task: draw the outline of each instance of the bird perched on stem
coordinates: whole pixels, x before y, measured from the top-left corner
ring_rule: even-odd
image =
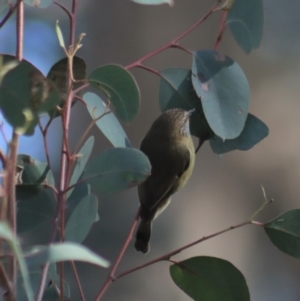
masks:
[[[151,174],[146,181],[138,186],[138,190],[141,210],[140,215],[141,220],[136,234],[135,249],[146,254],[149,250],[149,244],[151,233],[152,221],[169,205],[171,196],[186,184],[192,173],[195,161],[195,154],[194,145],[190,134],[189,123],[190,116],[194,110],[189,111],[185,111],[181,109],[171,109],[166,111],[156,119],[145,137],[142,141],[140,149],[148,156],[152,167]]]

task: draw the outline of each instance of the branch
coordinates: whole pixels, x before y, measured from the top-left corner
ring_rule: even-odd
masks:
[[[10,8],[6,15],[5,16],[0,23],[0,28],[4,27],[3,26],[14,12],[18,7],[19,5],[22,1],[23,0],[18,0],[14,6],[10,6]]]
[[[212,238],[227,232],[250,224],[260,226],[264,226],[264,224],[260,222],[255,221],[251,220],[259,213],[269,204],[273,203],[273,199],[267,200],[265,194],[263,187],[263,194],[264,192],[265,201],[259,209],[247,220],[243,222],[233,226],[227,228],[212,234],[211,235],[202,237],[202,238],[195,241],[177,249],[171,252],[152,260],[143,264],[130,269],[122,273],[121,273],[114,277],[114,280],[116,280],[134,272],[143,268],[151,265],[161,261],[170,261],[171,257],[177,254],[186,249],[187,249],[204,241]]]
[[[102,118],[106,115],[112,112],[111,111],[109,108],[110,104],[109,102],[106,106],[105,111],[99,116],[93,119],[92,121],[87,128],[84,133],[81,137],[75,148],[73,152],[74,155],[76,155],[79,149],[79,148],[92,128],[96,123],[96,122]],[[85,104],[84,100],[81,98],[80,98],[83,103]],[[75,97],[78,98],[80,97]]]
[[[83,291],[80,281],[74,261],[71,261],[71,264],[72,268],[75,278],[78,288],[80,295],[81,301],[85,301],[85,297]]]
[[[47,134],[48,128],[53,119],[51,117],[43,130],[42,125],[39,118],[39,124],[38,125],[40,130],[43,137],[44,146],[46,159],[48,165],[51,170],[51,168],[49,152],[48,144],[47,139]]]
[[[138,67],[142,65],[142,62],[169,48],[178,48],[183,50],[187,50],[185,48],[179,45],[178,46],[178,42],[192,31],[206,20],[210,15],[219,10],[218,6],[219,2],[216,2],[212,7],[204,16],[189,28],[174,39],[172,41],[161,47],[148,54],[136,61],[125,67],[127,70],[132,68],[134,67]]]
[[[9,280],[5,271],[2,263],[0,263],[0,284],[1,286],[4,290],[4,292],[2,293],[4,301],[15,301],[15,298],[14,293],[11,287]]]
[[[221,41],[221,40],[226,28],[226,19],[228,12],[227,10],[223,10],[222,12],[220,21],[219,26],[218,32],[216,40],[214,44],[214,50],[216,51]]]
[[[117,275],[114,279],[116,280],[136,271],[161,261],[170,261],[171,257],[177,254],[186,249],[187,249],[204,241],[212,238],[216,236],[220,235],[224,233],[241,227],[252,223],[252,222],[248,220],[246,221],[241,223],[233,226],[231,226],[225,229],[210,235],[202,237],[202,238],[195,241],[177,249],[171,252],[152,260],[141,265],[135,267]]]
[[[112,267],[110,272],[106,280],[106,281],[99,292],[95,299],[95,301],[99,301],[102,297],[108,288],[116,278],[115,277],[115,273],[124,254],[129,244],[132,239],[133,233],[137,225],[140,214],[140,208],[139,208],[136,214],[133,222],[125,241],[115,262]]]

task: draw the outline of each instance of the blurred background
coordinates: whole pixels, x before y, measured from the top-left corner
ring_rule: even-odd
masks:
[[[135,251],[131,242],[118,271],[123,271],[164,254],[197,239],[246,220],[259,208],[264,200],[261,185],[265,187],[268,198],[274,198],[276,202],[267,207],[256,219],[265,222],[288,210],[300,207],[299,192],[300,164],[300,139],[297,130],[300,126],[300,75],[300,41],[298,28],[300,28],[300,2],[296,0],[264,0],[265,22],[264,35],[260,48],[246,56],[226,30],[218,52],[231,56],[241,66],[248,79],[251,91],[250,111],[269,126],[270,135],[248,152],[235,151],[220,157],[212,153],[208,143],[204,144],[198,153],[194,174],[185,188],[174,196],[172,204],[154,223],[150,253],[145,256]],[[198,20],[214,4],[213,0],[175,0],[175,6],[142,6],[127,0],[104,0],[98,1],[87,0],[78,2],[77,34],[86,33],[79,55],[86,61],[88,74],[98,66],[109,63],[127,65],[170,41]],[[176,260],[203,255],[219,257],[231,261],[245,276],[252,300],[300,301],[300,261],[282,253],[272,245],[262,229],[256,226],[247,226],[211,239],[189,249],[176,256]],[[99,195],[99,209],[100,221],[94,225],[84,244],[110,261],[114,261],[123,243],[138,207],[137,189],[133,188],[127,191],[113,195]],[[45,9],[27,8],[25,27],[25,57],[46,74],[54,63],[64,56],[55,36],[55,20],[59,20],[66,37],[68,36],[68,18],[56,5]],[[144,300],[191,300],[172,281],[169,275],[169,263],[161,262],[138,271],[119,280],[110,287],[102,300]],[[137,81],[141,91],[141,107],[138,116],[132,123],[123,126],[134,147],[139,147],[140,142],[155,118],[159,115],[158,94],[159,78],[143,70],[131,70]],[[211,49],[217,33],[220,14],[216,13],[180,43],[193,50]],[[89,265],[77,263],[87,300],[92,300],[105,280],[109,271]],[[191,56],[179,50],[168,50],[147,62],[154,68],[161,70],[170,66],[191,68]],[[78,103],[73,109],[71,132],[71,146],[74,146],[90,121],[90,116]],[[45,160],[41,137],[37,130],[35,136],[22,138],[19,152],[28,154],[40,160]],[[14,53],[15,41],[15,26],[13,17],[0,31],[0,53]],[[57,174],[61,139],[60,121],[57,117],[50,129],[50,152]],[[93,155],[111,146],[96,127],[91,133],[97,139]],[[41,227],[22,236],[24,245],[41,242],[40,233],[48,229]],[[67,281],[71,288],[71,301],[80,300],[73,275],[67,263]],[[69,1],[59,1],[67,6]]]

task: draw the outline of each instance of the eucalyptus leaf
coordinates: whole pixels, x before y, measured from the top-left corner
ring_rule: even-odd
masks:
[[[81,200],[91,193],[91,189],[90,185],[84,182],[81,182],[77,185],[76,185],[72,193],[68,199],[67,201],[68,203],[68,210],[69,208],[72,212],[74,210],[76,206],[80,203]]]
[[[2,80],[2,83],[0,89],[0,107],[5,118],[12,127],[17,130],[19,134],[33,135],[34,129],[38,121],[38,114],[45,112],[56,107],[58,103],[58,92],[52,82],[46,79],[42,73],[30,63],[23,59],[18,65],[7,72]],[[15,57],[7,55],[3,55],[3,62],[5,64],[10,63],[15,60]]]
[[[92,151],[94,144],[94,137],[92,136],[90,137],[89,137],[85,143],[76,155],[76,164],[71,177],[69,184],[69,186],[76,184],[76,183],[80,177],[85,168]],[[67,192],[67,197],[69,197],[74,189],[74,187]]]
[[[204,113],[209,126],[216,135],[223,139],[234,139],[240,135],[244,127],[248,114],[248,110],[250,98],[250,94],[248,82],[242,70],[237,63],[227,56],[222,56],[215,51],[209,50],[197,51],[194,55],[192,71],[192,82],[198,96],[201,100]]]
[[[239,137],[231,140],[227,140],[223,141],[222,139],[216,136],[210,139],[210,145],[214,153],[219,154],[223,154],[233,150],[240,150],[245,151],[250,149],[257,144],[268,135],[269,131],[268,127],[260,120],[252,114],[248,114],[244,129],[243,130]]]
[[[17,169],[15,178],[16,180],[16,192],[18,200],[23,200],[36,195],[43,189],[43,184],[47,182],[47,176],[49,172],[49,168],[47,163],[42,163],[27,155],[23,154],[19,154],[17,158]],[[51,180],[52,182],[51,175],[49,175],[50,182]]]
[[[26,262],[30,268],[44,265],[48,263],[54,263],[64,261],[73,261],[73,260],[86,262],[103,267],[109,267],[109,262],[93,252],[87,248],[81,245],[75,243],[67,242],[63,243],[55,243],[48,246],[38,246],[34,248],[29,252],[25,253]]]
[[[264,229],[266,233],[271,241],[278,249],[287,254],[296,258],[300,259],[300,209],[295,209],[286,212],[282,214],[273,220],[269,222],[264,225]]]
[[[68,58],[63,58],[57,62],[53,65],[48,73],[47,78],[52,82],[53,82],[59,93],[57,101],[58,105],[62,107],[65,104],[67,91],[68,71]],[[80,57],[74,56],[73,59],[73,76],[75,80],[84,80],[86,77],[86,64],[84,60]],[[47,111],[51,117],[56,117],[60,115],[55,108]],[[76,82],[72,85],[74,90],[80,87],[83,84],[80,82]],[[74,100],[73,104],[76,102]]]
[[[85,239],[89,232],[94,222],[98,221],[98,201],[97,197],[93,194],[89,194],[89,195],[82,199],[81,201],[74,210],[69,218],[65,228],[65,240],[80,243]]]
[[[259,47],[262,39],[264,18],[263,11],[263,0],[235,0],[232,5],[227,15],[226,24],[231,32],[234,38],[240,47],[248,54],[254,49]]]
[[[151,168],[150,163],[146,155],[137,149],[127,148],[113,148],[105,150],[92,159],[88,165],[82,179],[89,183],[95,191],[104,192],[117,192],[136,185],[146,180],[146,179],[150,174]]]
[[[192,74],[190,70],[179,68],[169,68],[161,71],[161,77],[159,89],[159,101],[160,107],[163,112],[169,109],[176,108],[180,108],[187,111],[192,109],[196,109],[193,113],[190,118],[190,128],[191,134],[197,137],[202,141],[207,140],[214,135],[214,134],[209,127],[203,112],[201,101],[197,95],[192,84],[191,79]]]
[[[110,112],[110,113],[102,117],[96,121],[96,125],[106,137],[110,141],[114,147],[130,147],[130,143],[128,138],[122,127],[117,119],[113,113],[114,112]],[[89,92],[83,95],[83,98],[87,105],[88,111],[93,119],[96,119],[104,114],[105,110],[106,110],[106,106],[102,99],[97,95],[93,93]]]
[[[32,198],[17,202],[17,232],[22,233],[36,228],[43,223],[48,222],[50,226],[52,221],[54,217],[55,206],[56,202],[52,191],[47,190],[43,190],[36,196]]]
[[[249,291],[244,277],[240,271],[229,262],[225,260],[217,258],[205,256],[194,257],[170,266],[170,273],[172,278],[176,285],[194,300],[199,301],[207,300],[212,301],[250,301]]]
[[[114,107],[116,114],[122,121],[126,122],[130,122],[137,114],[139,107],[140,95],[138,87],[132,75],[123,67],[118,65],[111,64],[102,66],[96,69],[89,75],[88,79],[91,85],[101,90],[104,94],[110,101]]]

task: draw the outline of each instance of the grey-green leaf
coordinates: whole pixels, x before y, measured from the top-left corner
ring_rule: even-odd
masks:
[[[81,201],[74,210],[68,220],[65,230],[65,240],[80,243],[85,239],[89,232],[94,222],[98,221],[98,201],[97,197],[93,194],[89,194],[89,195],[82,199]]]
[[[23,200],[36,195],[40,192],[43,188],[42,184],[48,183],[48,179],[52,182],[50,171],[47,163],[42,163],[27,155],[23,154],[19,154],[17,158],[17,169],[15,179],[16,177],[16,194],[18,200]]]
[[[229,262],[225,260],[212,257],[202,256],[200,257],[194,257],[170,266],[170,273],[173,280],[177,286],[181,289],[195,301],[250,301],[249,291],[244,277],[240,271]]]
[[[235,150],[240,150],[245,151],[250,149],[257,144],[268,135],[269,131],[268,127],[260,120],[252,114],[248,114],[244,129],[243,130],[239,137],[231,140],[227,140],[223,141],[220,137],[214,136],[210,141],[210,145],[214,153],[219,154],[223,154]]]
[[[38,120],[37,114],[48,111],[48,110],[56,107],[58,103],[58,92],[52,82],[46,79],[42,73],[30,63],[23,59],[16,67],[8,71],[3,78],[0,90],[0,107],[7,122],[21,134],[32,135]],[[6,64],[14,61],[15,57],[4,54],[3,59],[4,64]]]
[[[66,100],[67,89],[68,71],[68,58],[63,58],[57,62],[53,65],[48,73],[47,78],[53,82],[59,92],[58,99],[58,105],[63,106]],[[86,77],[86,64],[84,60],[80,57],[74,56],[73,59],[73,76],[75,80],[84,80]],[[59,116],[55,108],[54,110],[48,110],[49,115],[53,117]],[[73,89],[79,88],[82,84],[82,82],[75,82],[73,85]]]
[[[91,193],[91,189],[90,185],[84,182],[81,182],[77,185],[76,185],[71,195],[70,196],[67,201],[69,210],[73,211],[78,204],[79,204],[81,200]]]
[[[129,148],[114,148],[105,150],[92,159],[87,167],[82,179],[86,181],[97,191],[102,192],[117,192],[131,187],[137,185],[145,180],[150,174],[151,168],[150,163],[146,155],[137,149]]]
[[[44,265],[48,263],[54,263],[64,261],[71,261],[73,260],[86,262],[103,267],[109,267],[109,262],[87,248],[81,245],[75,243],[69,242],[60,243],[52,244],[48,246],[40,246],[33,248],[30,252],[26,253],[25,257],[27,263],[30,268]]]
[[[80,177],[85,168],[92,151],[94,144],[94,137],[92,136],[88,138],[88,139],[82,147],[78,153],[76,159],[76,164],[74,169],[70,180],[69,185],[70,186],[76,183]],[[74,188],[70,189],[67,193],[67,198],[70,196]]]
[[[282,214],[273,220],[269,222],[264,225],[264,229],[266,233],[271,241],[278,249],[287,254],[294,257],[300,259],[300,209],[295,209],[286,212]]]
[[[114,112],[110,112],[110,113],[102,117],[95,122],[97,126],[106,137],[110,141],[114,147],[130,147],[130,143],[128,138],[122,127],[117,119],[113,113]],[[99,117],[104,113],[106,109],[106,105],[99,96],[90,92],[86,92],[83,96],[84,101],[86,102],[88,111],[93,119],[97,119]]]
[[[55,205],[56,202],[52,191],[47,190],[43,190],[36,196],[32,198],[17,202],[17,232],[22,233],[36,228],[43,223],[47,222],[51,225],[51,220],[54,217]]]
[[[264,16],[263,13],[263,0],[235,0],[227,15],[226,23],[238,45],[248,54],[253,49],[258,48],[261,42],[263,31]]]
[[[194,56],[192,71],[192,82],[197,94],[201,99],[203,110],[207,121],[210,127],[215,134],[223,139],[234,139],[240,135],[244,127],[248,113],[250,94],[248,82],[242,70],[237,63],[227,56],[223,57],[215,51],[208,50],[206,51],[197,51]]]
[[[101,66],[93,71],[88,78],[91,85],[101,90],[110,101],[114,107],[116,114],[122,121],[126,122],[130,122],[137,114],[139,108],[140,96],[138,87],[132,75],[124,68],[122,66],[110,64],[110,65]]]
[[[169,109],[176,108],[181,108],[188,111],[188,110],[195,109],[193,113],[190,118],[190,126],[191,134],[199,138],[203,141],[208,139],[214,135],[208,125],[204,115],[201,102],[195,91],[191,81],[191,71],[186,69],[178,68],[169,68],[161,71],[161,79],[159,89],[159,101],[160,107],[163,112]]]

